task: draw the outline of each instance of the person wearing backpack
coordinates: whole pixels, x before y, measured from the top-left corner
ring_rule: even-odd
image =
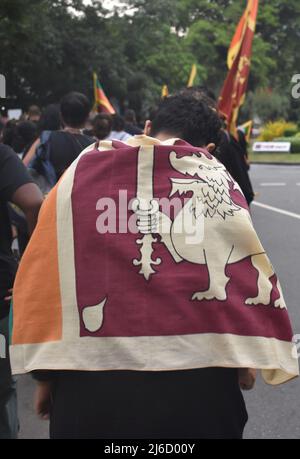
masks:
[[[89,116],[90,110],[90,103],[86,96],[80,93],[72,92],[63,98],[60,105],[60,110],[61,120],[64,127],[59,130],[44,130],[41,134],[38,143],[32,147],[32,149],[24,159],[24,163],[30,168],[32,176],[45,195],[53,188],[65,171],[79,155],[83,149],[95,142],[93,138],[82,133]]]

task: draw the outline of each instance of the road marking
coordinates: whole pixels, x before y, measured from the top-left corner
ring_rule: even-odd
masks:
[[[264,204],[260,202],[254,202],[253,205],[268,210],[284,215],[300,220],[300,214],[298,214],[281,209],[271,206]]]
[[[261,183],[260,186],[265,187],[281,187],[286,186],[286,183],[278,182],[273,182],[275,183],[269,182],[271,183]]]

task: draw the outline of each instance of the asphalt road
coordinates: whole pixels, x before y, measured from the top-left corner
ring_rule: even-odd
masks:
[[[300,232],[300,167],[292,166],[261,166],[252,166],[251,176],[255,190],[258,194],[257,203],[272,207],[272,210],[264,207],[253,206],[253,218],[256,229],[281,281],[286,301],[293,324],[294,334],[300,334],[300,246],[299,242]],[[275,388],[270,387],[259,381],[255,390],[246,395],[249,417],[249,421],[246,431],[246,438],[273,439],[300,439],[300,380],[296,380],[283,386]],[[293,215],[284,215],[281,211],[288,211]]]
[[[255,189],[259,194],[257,198],[257,204],[252,209],[254,224],[280,278],[289,310],[293,323],[295,334],[300,334],[300,306],[299,302],[300,276],[300,167],[292,166],[261,166],[252,166],[251,175]],[[246,429],[245,438],[254,439],[300,439],[300,380],[296,380],[286,385],[274,388],[266,385],[259,379],[255,390],[245,395],[249,414],[249,422]],[[29,377],[22,377],[19,381],[19,408],[21,427],[20,438],[31,438],[35,439],[48,438],[48,425],[35,419],[32,408],[33,384]]]

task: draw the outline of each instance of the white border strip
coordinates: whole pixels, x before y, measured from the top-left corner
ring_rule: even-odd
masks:
[[[192,335],[104,338],[78,338],[73,341],[49,343],[37,345],[13,346],[12,361],[13,374],[27,373],[36,370],[102,371],[119,370],[146,371],[169,371],[213,367],[240,368],[250,368],[263,370],[263,377],[267,383],[274,385],[281,384],[299,375],[299,371],[296,344],[271,338],[241,336],[229,334],[196,334]]]
[[[80,325],[76,294],[76,282],[75,265],[74,242],[73,217],[72,204],[72,194],[75,175],[78,163],[85,154],[95,149],[95,143],[85,149],[69,168],[62,179],[58,187],[57,194],[57,234],[59,262],[59,271],[61,294],[63,321],[63,342],[73,341],[75,337],[79,339],[80,333]]]
[[[288,211],[281,209],[255,201],[253,204],[254,206],[258,207],[275,212],[276,213],[294,218],[300,220],[300,214],[298,214]]]

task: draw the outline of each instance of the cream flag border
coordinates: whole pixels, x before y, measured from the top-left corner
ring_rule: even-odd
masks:
[[[48,343],[39,345],[14,346],[12,357],[13,374],[27,373],[36,370],[100,371],[119,370],[148,371],[169,371],[213,367],[242,368],[255,368],[262,371],[262,375],[267,384],[276,385],[284,383],[299,375],[298,362],[293,344],[272,338],[248,337],[226,334],[197,334],[189,335],[154,337],[106,338],[79,338],[65,342]]]
[[[73,218],[71,194],[72,196],[75,175],[78,164],[84,155],[95,150],[96,144],[93,144],[86,148],[72,164],[59,184],[57,192],[57,232],[59,263],[59,272],[61,295],[63,318],[63,334],[62,338],[63,342],[73,341],[80,338],[80,326],[77,301],[76,290],[75,256],[74,249]],[[113,149],[112,141],[105,141],[100,143],[99,152],[104,151],[109,151]]]

